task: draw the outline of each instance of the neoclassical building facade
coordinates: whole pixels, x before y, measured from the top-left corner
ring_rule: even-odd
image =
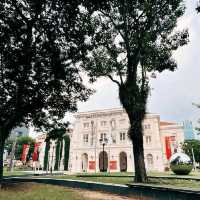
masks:
[[[113,172],[125,171],[132,172],[134,171],[134,162],[132,144],[127,135],[129,124],[128,118],[126,112],[120,108],[118,109],[114,109],[102,110],[78,113],[75,116],[76,119],[74,125],[73,133],[71,135],[70,153],[69,162],[69,171],[76,173],[89,172],[98,172],[102,171]],[[145,163],[147,171],[164,171],[169,165],[169,159],[172,154],[177,151],[180,151],[180,145],[184,139],[183,127],[175,123],[164,122],[160,121],[160,116],[156,114],[147,114],[143,122],[144,136],[144,145]]]

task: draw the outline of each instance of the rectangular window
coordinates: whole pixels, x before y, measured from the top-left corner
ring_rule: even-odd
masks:
[[[115,144],[116,144],[116,135],[115,134],[111,134],[112,143]]]
[[[101,126],[106,126],[107,124],[107,122],[105,121],[101,121]]]
[[[151,129],[151,125],[150,124],[146,124],[142,127],[145,129]]]
[[[146,144],[150,144],[151,142],[151,136],[146,136]]]
[[[88,134],[84,134],[83,137],[83,139],[84,143],[88,143]]]
[[[101,133],[100,135],[100,139],[103,143],[104,142],[107,140],[107,134],[105,133]]]
[[[120,132],[120,141],[122,141],[126,140],[126,133],[122,132]]]
[[[89,128],[89,123],[85,123],[83,124],[84,128]]]

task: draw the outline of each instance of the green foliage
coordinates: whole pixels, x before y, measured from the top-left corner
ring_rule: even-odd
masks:
[[[36,127],[43,129],[50,129],[62,119],[66,112],[73,112],[77,111],[77,101],[86,101],[92,92],[84,86],[80,74],[80,70],[77,66],[85,57],[88,48],[85,42],[85,35],[92,33],[86,24],[88,16],[80,10],[81,0],[56,0],[52,1],[48,0],[15,0],[9,1],[1,0],[0,5],[0,99],[0,185],[2,180],[3,170],[3,156],[4,144],[12,129],[19,125],[31,123]]]
[[[76,64],[82,61],[87,50],[86,46],[84,42],[85,35],[89,33],[85,24],[88,17],[80,11],[79,6],[82,1],[76,0],[68,3],[64,0],[46,1],[27,1],[24,0],[20,1],[1,1],[0,4],[0,42],[0,110],[0,129],[3,139],[7,138],[11,130],[15,127],[23,123],[31,122],[37,127],[44,128],[48,125],[49,119],[53,122],[59,122],[67,111],[74,112],[78,109],[76,104],[78,100],[83,101],[87,100],[92,91],[87,89],[83,84],[80,75],[80,71]]]
[[[195,160],[196,162],[200,163],[200,141],[198,140],[187,140],[182,144],[182,148],[187,155],[189,155],[189,156],[193,161],[192,149],[193,149]]]
[[[30,146],[27,156],[27,160],[31,160],[30,159],[34,151],[34,147],[35,141],[33,138],[26,136],[22,137],[17,138],[16,147],[15,154],[15,158],[16,160],[20,160],[21,158],[22,153],[23,149],[23,144],[29,144]]]
[[[23,144],[29,144],[30,146],[30,147],[27,157],[28,161],[30,159],[34,151],[34,147],[35,141],[33,138],[26,136],[22,136],[24,137],[18,137],[16,140],[15,157],[16,160],[20,160],[21,158],[22,153],[23,149]],[[6,139],[5,148],[8,152],[10,155],[12,148],[13,144],[15,140],[15,138],[9,138],[7,141]]]
[[[30,144],[35,144],[35,139],[32,138],[28,136],[24,136],[22,137],[18,137],[17,140],[17,144],[20,145],[27,144],[32,145]]]
[[[175,165],[173,167],[173,165],[170,167],[173,172],[178,175],[187,175],[192,171],[193,167],[193,165],[184,164],[183,162],[183,164]]]
[[[187,44],[188,40],[188,32],[185,30],[181,32],[177,32],[173,33],[175,26],[176,28],[177,19],[183,15],[185,8],[182,0],[170,1],[166,0],[150,1],[143,1],[141,2],[128,0],[128,1],[115,1],[109,1],[109,8],[105,10],[99,9],[98,14],[94,15],[91,20],[95,31],[94,37],[91,40],[95,48],[88,58],[88,64],[83,66],[88,72],[92,79],[92,80],[101,76],[113,77],[118,76],[122,76],[119,78],[124,78],[124,82],[126,82],[130,76],[137,72],[139,73],[139,69],[144,72],[155,71],[161,72],[167,69],[173,71],[176,67],[176,63],[172,57],[172,52],[181,46]],[[141,81],[142,76],[138,76],[138,81]],[[146,79],[148,74],[144,74]]]

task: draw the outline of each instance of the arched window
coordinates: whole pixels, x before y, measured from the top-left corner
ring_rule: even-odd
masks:
[[[82,172],[87,172],[88,164],[88,156],[85,152],[83,155],[82,153],[81,160],[81,164]]]
[[[120,171],[122,172],[126,172],[127,170],[127,154],[125,152],[121,152],[119,155],[120,161]]]
[[[108,168],[108,155],[106,151],[102,151],[101,153],[100,151],[99,158],[99,168],[100,172],[106,172]]]
[[[152,154],[148,154],[147,157],[147,164],[148,166],[152,166],[153,164],[153,155]]]

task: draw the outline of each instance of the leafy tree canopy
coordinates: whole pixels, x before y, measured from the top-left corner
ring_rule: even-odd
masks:
[[[35,144],[36,143],[35,139],[32,138],[28,136],[21,136],[23,137],[18,137],[17,140],[17,145],[30,144],[28,145]]]
[[[34,144],[36,143],[35,139],[32,138],[28,136],[24,136],[22,137],[18,137],[17,140],[16,144],[15,157],[16,160],[20,160],[21,158],[22,153],[23,149],[23,145],[25,144],[29,144],[29,146],[30,144],[28,153],[27,157],[28,161],[32,155],[34,151]]]
[[[192,148],[193,150],[193,151],[195,159],[196,162],[200,163],[200,141],[198,140],[187,140],[183,143],[182,147],[185,153],[190,156],[190,157],[193,161]]]
[[[32,122],[36,127],[45,127],[51,119],[51,123],[62,118],[67,111],[73,112],[77,110],[76,101],[83,101],[87,100],[92,91],[87,89],[83,84],[80,75],[80,71],[77,65],[84,57],[86,51],[86,47],[84,43],[85,37],[89,30],[86,25],[87,16],[82,13],[79,8],[80,1],[54,0],[56,1],[36,0],[9,0],[0,2],[0,83],[0,114],[0,128],[1,136],[6,138],[11,129],[22,123]]]
[[[48,129],[49,121],[51,128],[55,121],[57,123],[62,118],[66,112],[75,112],[77,109],[77,100],[86,101],[92,92],[84,86],[80,74],[79,63],[83,62],[89,46],[85,42],[85,36],[91,34],[90,24],[87,23],[88,19],[88,14],[82,9],[81,4],[85,3],[89,4],[90,1],[72,0],[74,1],[64,0],[1,0],[0,5],[0,99],[0,187],[3,173],[3,149],[5,142],[13,128],[22,124],[32,123],[36,127],[44,128]]]
[[[23,144],[29,144],[30,146],[29,151],[29,155],[33,155],[32,154],[34,150],[34,144],[36,143],[35,139],[32,138],[28,136],[24,136],[20,137],[16,138],[18,139],[13,138],[9,138],[7,141],[6,139],[5,148],[8,152],[8,154],[10,154],[12,150],[12,147],[15,142],[16,139],[15,155],[15,159],[17,160],[20,160],[22,153],[23,148]]]

